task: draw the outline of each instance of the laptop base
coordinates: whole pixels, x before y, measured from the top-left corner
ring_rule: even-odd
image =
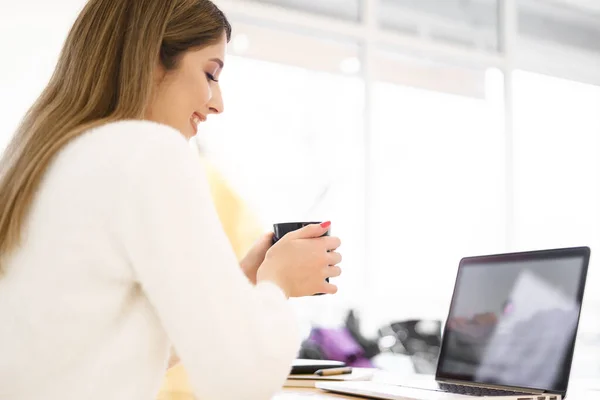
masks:
[[[497,396],[475,396],[421,389],[376,382],[317,382],[316,387],[322,390],[342,394],[382,400],[471,400],[475,399],[504,400],[562,400],[560,395],[546,394]]]

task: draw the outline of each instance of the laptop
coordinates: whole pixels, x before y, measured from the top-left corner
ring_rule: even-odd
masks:
[[[460,262],[451,303],[444,329],[435,378],[428,381],[418,380],[399,383],[357,382],[319,382],[316,387],[332,392],[389,400],[436,400],[480,398],[520,400],[560,400],[566,397],[590,256],[590,248],[578,247],[463,258]]]

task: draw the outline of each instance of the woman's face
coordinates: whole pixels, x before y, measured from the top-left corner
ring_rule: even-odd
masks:
[[[198,131],[198,125],[206,120],[209,115],[223,113],[223,100],[218,80],[223,67],[226,49],[226,38],[224,34],[222,39],[216,44],[197,50],[190,50],[184,53],[175,69],[166,72],[162,67],[158,69],[156,80],[157,84],[155,88],[153,99],[149,107],[146,119],[168,125],[178,130],[188,139],[196,135]]]

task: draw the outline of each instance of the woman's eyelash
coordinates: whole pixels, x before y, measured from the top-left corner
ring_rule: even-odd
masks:
[[[218,82],[217,78],[216,80],[215,78],[212,74],[208,73],[206,73],[206,77],[211,81]]]

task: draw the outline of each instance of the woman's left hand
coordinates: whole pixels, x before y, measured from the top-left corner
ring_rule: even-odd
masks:
[[[263,262],[266,254],[272,245],[273,236],[273,232],[268,232],[270,233],[263,234],[257,242],[253,246],[246,256],[241,260],[240,264],[243,271],[252,284],[256,284],[256,277],[258,269]]]

